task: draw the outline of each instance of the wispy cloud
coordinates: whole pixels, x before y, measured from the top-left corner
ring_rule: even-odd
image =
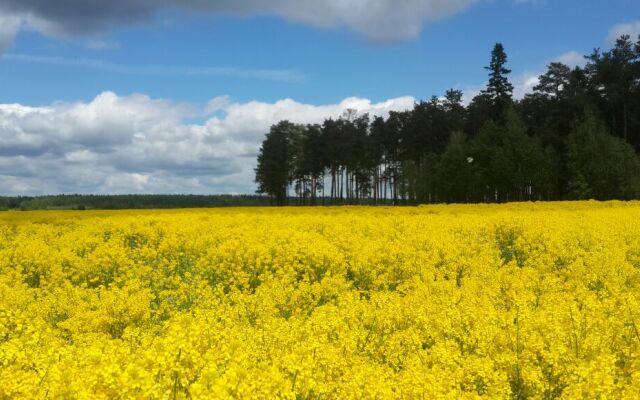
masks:
[[[110,50],[117,49],[121,48],[121,44],[116,42],[112,42],[104,40],[98,39],[90,39],[82,42],[83,46],[86,48],[94,50]]]
[[[89,68],[114,73],[132,75],[157,75],[190,76],[227,77],[250,79],[275,81],[289,83],[298,83],[305,80],[306,76],[298,71],[286,69],[247,69],[235,67],[215,67],[155,65],[132,65],[116,63],[98,59],[86,58],[68,58],[9,53],[2,55],[2,59],[12,61],[82,68]]]
[[[607,43],[611,44],[615,43],[616,39],[623,35],[629,35],[634,42],[640,34],[640,20],[631,22],[618,24],[611,28],[608,34],[607,39]]]

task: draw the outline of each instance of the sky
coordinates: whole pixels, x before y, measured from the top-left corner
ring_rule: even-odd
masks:
[[[449,88],[463,90],[467,102],[487,83],[485,67],[495,42],[504,43],[517,98],[532,90],[548,62],[559,60],[573,66],[584,64],[583,56],[597,47],[607,49],[621,34],[640,35],[640,0],[141,0],[0,0],[0,195],[32,195],[70,193],[181,193],[210,194],[255,192],[253,169],[258,148],[270,126],[283,119],[301,123],[318,123],[329,117],[338,117],[347,108],[374,115],[412,108],[415,101],[441,95]]]

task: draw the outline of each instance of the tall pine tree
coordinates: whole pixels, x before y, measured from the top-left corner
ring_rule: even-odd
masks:
[[[507,55],[501,43],[496,43],[491,54],[490,66],[484,68],[489,71],[489,81],[486,89],[482,91],[482,95],[486,95],[492,104],[493,118],[502,119],[505,112],[512,103],[513,86],[508,79],[507,75],[511,73],[511,70],[505,67],[507,60]]]

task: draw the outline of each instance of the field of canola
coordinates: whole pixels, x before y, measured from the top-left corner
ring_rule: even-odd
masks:
[[[383,398],[454,399],[499,398],[640,399],[640,203],[579,202],[472,206],[432,206],[412,208],[269,208],[164,211],[0,212],[0,399],[202,399],[215,398],[364,399]]]

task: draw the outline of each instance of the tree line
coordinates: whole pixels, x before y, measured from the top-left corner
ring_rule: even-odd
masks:
[[[462,91],[451,89],[442,96],[416,102],[412,110],[391,113],[385,118],[347,110],[339,119],[329,118],[321,124],[295,124],[285,120],[273,125],[266,135],[259,152],[255,172],[258,193],[269,195],[274,204],[406,204],[448,202],[492,202],[589,199],[640,199],[640,160],[637,153],[640,148],[640,35],[635,43],[625,34],[607,52],[597,49],[585,57],[585,66],[572,68],[559,62],[551,62],[531,93],[519,100],[513,98],[513,86],[508,77],[507,55],[501,43],[497,43],[491,53],[487,86],[465,106]]]
[[[165,208],[193,208],[216,207],[245,206],[269,206],[269,198],[265,196],[253,195],[156,195],[152,194],[106,195],[93,195],[67,194],[69,195],[0,197],[0,210],[64,210],[68,209],[77,210],[102,209],[110,210],[117,209],[142,209]]]

